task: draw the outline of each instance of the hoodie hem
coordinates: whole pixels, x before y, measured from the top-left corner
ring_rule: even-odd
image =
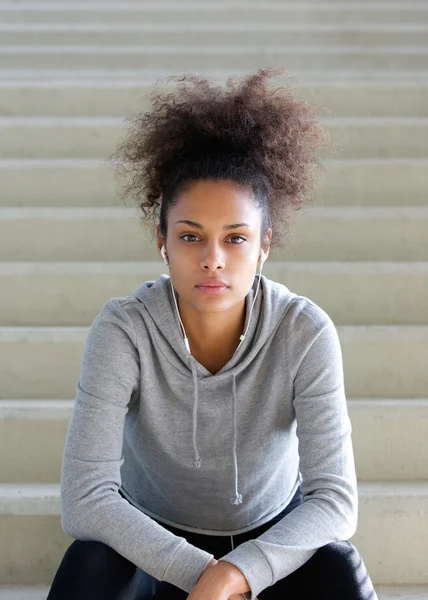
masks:
[[[223,536],[237,535],[251,531],[267,523],[272,519],[283,511],[289,505],[297,490],[301,482],[300,476],[297,481],[285,503],[284,503],[257,522],[244,527],[232,530],[219,530],[195,527],[184,525],[162,517],[143,507],[130,496],[122,486],[119,491],[133,506],[152,518],[162,524],[168,525],[176,529],[204,535]]]

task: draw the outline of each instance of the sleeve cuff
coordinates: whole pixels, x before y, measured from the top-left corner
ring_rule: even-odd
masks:
[[[221,557],[219,560],[229,562],[238,568],[243,574],[247,581],[251,591],[243,594],[246,600],[254,600],[264,589],[272,584],[273,580],[273,576],[271,568],[265,556],[251,540],[242,544],[227,554]]]
[[[162,581],[166,581],[190,593],[200,577],[203,571],[214,555],[200,549],[185,541],[173,555],[162,577]]]

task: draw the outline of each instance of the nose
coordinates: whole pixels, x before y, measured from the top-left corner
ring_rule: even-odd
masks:
[[[208,270],[213,271],[224,268],[224,260],[221,255],[220,251],[215,247],[211,248],[213,249],[208,249],[204,254],[201,260],[201,266],[204,270]]]

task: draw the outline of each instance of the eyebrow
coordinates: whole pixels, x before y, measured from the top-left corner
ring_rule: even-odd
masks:
[[[180,220],[174,223],[176,224],[181,223],[185,223],[189,225],[193,226],[202,230],[204,229],[203,225],[199,223],[190,220],[184,219],[185,220]],[[245,226],[250,228],[250,225],[246,223],[236,223],[234,224],[224,225],[222,230],[228,230],[237,228]]]

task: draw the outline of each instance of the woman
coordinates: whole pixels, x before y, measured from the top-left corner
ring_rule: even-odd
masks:
[[[154,96],[152,110],[133,118],[130,131],[113,157],[128,178],[125,193],[137,197],[144,215],[155,217],[158,250],[170,272],[143,283],[129,296],[109,299],[90,327],[84,350],[75,404],[64,451],[61,483],[62,529],[75,539],[64,555],[47,600],[142,600],[153,598],[204,600],[299,598],[345,600],[377,598],[358,549],[348,540],[356,532],[358,511],[357,481],[344,385],[340,343],[333,321],[319,306],[260,273],[271,247],[282,247],[289,207],[299,208],[313,190],[316,149],[332,143],[313,106],[293,96],[285,87],[272,90],[266,85],[269,75],[281,72],[264,69],[238,84],[228,79],[227,88],[216,87],[202,77],[187,75],[174,94]]]

